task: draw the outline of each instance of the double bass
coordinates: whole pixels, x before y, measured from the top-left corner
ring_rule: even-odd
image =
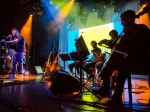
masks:
[[[132,37],[132,34],[127,32],[125,32],[123,31],[120,36],[117,37],[114,42],[115,42],[116,45],[115,46],[112,50],[111,48],[112,51],[108,60],[104,63],[102,68],[100,72],[100,76],[102,77],[106,77],[111,75],[115,69],[117,69],[119,66],[120,61],[127,55],[123,55],[126,54],[126,50],[131,41]],[[149,6],[145,6],[147,7],[144,7],[142,12],[138,13],[135,17],[135,18],[139,18],[142,15],[146,13],[150,10],[150,7]]]

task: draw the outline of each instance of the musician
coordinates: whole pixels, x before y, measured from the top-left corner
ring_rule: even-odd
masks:
[[[18,61],[19,73],[19,75],[21,75],[23,71],[23,60],[25,53],[26,50],[24,37],[23,36],[19,34],[19,32],[17,28],[14,28],[10,31],[12,31],[12,34],[10,35],[5,39],[1,40],[1,42],[8,44],[9,44],[9,54],[11,55],[12,59],[13,66],[12,71],[12,73],[7,77],[10,78],[15,78],[15,75],[17,70],[16,65]]]
[[[109,40],[105,39],[101,40],[98,44],[100,46],[103,44],[107,45],[109,48],[113,48],[115,45],[115,43],[113,43],[114,41],[118,36],[118,32],[116,30],[112,30],[109,32],[109,36],[112,38]]]
[[[125,34],[124,34],[122,38],[124,41],[124,45],[119,45],[122,47],[122,51],[126,52],[128,55],[129,56],[125,56],[121,61],[119,65],[118,72],[117,84],[113,95],[111,96],[110,101],[109,99],[107,103],[108,105],[117,104],[122,104],[122,94],[124,86],[124,84],[129,74],[128,73],[129,71],[136,70],[148,70],[146,69],[150,68],[150,40],[149,35],[150,35],[148,27],[146,25],[142,24],[137,25],[135,22],[135,12],[132,10],[128,10],[123,13],[122,13],[120,17],[121,19],[121,24],[123,25],[124,29],[123,29]],[[110,73],[109,77],[111,75]]]
[[[73,69],[74,67],[77,71],[77,75],[79,75],[80,62],[79,60],[77,61],[76,61],[68,65],[68,67],[72,75]]]
[[[81,60],[77,60],[72,63],[68,65],[68,67],[72,75],[73,69],[74,67],[77,71],[78,76],[79,75],[80,61]],[[77,53],[80,48],[79,44],[77,43],[77,39],[75,39],[75,45]]]
[[[116,30],[112,30],[109,32],[109,36],[112,38],[109,40],[105,39],[101,40],[98,44],[100,46],[103,44],[107,45],[109,48],[113,48],[116,44],[114,41],[118,36],[118,32]],[[103,63],[100,61],[95,64],[95,68],[99,70],[101,69]],[[104,60],[105,56],[104,58],[103,54],[101,54],[101,58],[103,58],[100,60]],[[114,43],[113,44],[113,42],[114,42]]]
[[[83,70],[88,74],[91,75],[87,78],[89,79],[94,78],[95,74],[95,71],[93,71],[93,68],[95,68],[95,64],[99,61],[100,61],[101,58],[100,57],[102,52],[101,49],[97,47],[97,45],[96,41],[91,41],[91,45],[93,48],[92,52],[93,54],[91,59],[84,61],[89,63],[87,63],[83,66]]]

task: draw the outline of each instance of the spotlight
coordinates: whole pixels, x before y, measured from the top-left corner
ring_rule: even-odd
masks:
[[[146,0],[140,0],[140,5],[141,7],[147,4],[148,1]]]

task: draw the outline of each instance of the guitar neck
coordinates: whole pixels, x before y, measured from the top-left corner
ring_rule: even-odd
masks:
[[[57,60],[58,56],[60,52],[61,51],[59,51],[54,60]]]
[[[50,61],[50,57],[52,53],[51,51],[50,54],[49,54],[47,62],[49,63]]]

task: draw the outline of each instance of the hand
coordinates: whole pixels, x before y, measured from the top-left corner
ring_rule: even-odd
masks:
[[[98,44],[100,47],[101,45],[106,43],[107,39],[105,39],[101,40]]]
[[[5,39],[2,39],[1,41],[2,43],[6,43]]]

